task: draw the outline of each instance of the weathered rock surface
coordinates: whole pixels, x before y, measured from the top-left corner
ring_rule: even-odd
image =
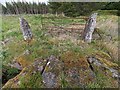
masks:
[[[30,84],[28,85],[27,83],[31,83],[35,84],[37,82],[40,84],[41,81],[42,86],[41,84],[39,87],[39,85],[37,86],[38,88],[42,87],[46,87],[50,88],[55,87],[59,87],[60,85],[60,79],[59,77],[61,76],[59,76],[62,70],[62,62],[61,62],[56,58],[53,56],[49,57],[47,60],[41,59],[39,59],[35,60],[35,62],[28,66],[24,67],[20,74],[19,74],[15,77],[14,78],[9,80],[3,87],[4,88],[13,88],[28,87],[26,88],[35,87],[30,85]],[[31,80],[32,78],[37,78],[37,79],[36,81],[32,82]],[[38,79],[37,77],[37,76],[33,76],[36,75],[36,72],[38,76]],[[39,79],[41,76],[42,78],[40,81]],[[24,78],[23,80],[21,79]]]
[[[3,87],[4,88],[61,88],[67,87],[76,88],[84,88],[90,83],[97,83],[97,78],[96,73],[101,73],[109,79],[113,81],[111,81],[113,85],[112,87],[117,87],[117,79],[119,76],[117,72],[118,68],[118,65],[106,60],[106,59],[101,58],[104,56],[104,58],[111,58],[102,54],[98,54],[88,57],[89,58],[81,57],[80,55],[70,52],[64,52],[61,58],[58,58],[52,55],[46,59],[37,59],[32,63],[23,68],[21,72],[16,76],[8,81]],[[109,85],[107,86],[110,87]]]
[[[118,71],[115,69],[106,65],[106,63],[101,62],[98,58],[94,57],[89,57],[88,59],[88,63],[89,61],[92,66],[92,64],[95,65],[100,68],[103,68],[103,70],[107,69],[108,70],[112,73],[112,77],[116,78],[120,78],[119,74],[118,76]]]

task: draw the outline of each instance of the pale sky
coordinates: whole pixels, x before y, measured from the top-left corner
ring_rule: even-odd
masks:
[[[9,2],[13,1],[17,2],[18,1],[30,2],[34,2],[32,1],[37,2],[45,2],[46,3],[50,0],[0,0],[0,4],[1,2],[4,6],[5,4],[5,2]]]

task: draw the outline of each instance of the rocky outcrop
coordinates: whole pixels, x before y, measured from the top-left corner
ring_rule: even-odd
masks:
[[[93,68],[92,65],[98,66],[97,67],[102,69],[103,70],[108,70],[112,73],[112,77],[116,78],[120,78],[119,74],[118,76],[118,71],[115,69],[106,65],[107,64],[102,62],[98,59],[100,58],[93,57],[89,57],[88,60],[88,61],[92,68]],[[117,66],[117,65],[116,64],[116,66]]]
[[[46,87],[50,88],[55,87],[59,87],[60,85],[59,86],[60,82],[60,77],[59,79],[62,69],[62,62],[61,62],[56,58],[53,56],[52,56],[47,59],[39,59],[35,60],[35,62],[28,66],[24,68],[23,69],[20,74],[19,74],[15,77],[14,78],[9,80],[3,87],[4,88],[15,88],[26,87],[28,88],[33,87],[33,88],[37,86],[38,88],[42,87]],[[33,83],[34,85],[34,86],[31,84],[29,83]],[[40,83],[41,81],[41,85],[39,85]],[[41,78],[42,76],[42,80]],[[35,82],[34,80],[35,78]]]
[[[106,80],[109,79],[111,80],[112,84],[108,85],[109,87],[113,87],[117,87],[117,79],[119,76],[117,72],[118,68],[118,65],[109,61],[106,60],[111,57],[105,56],[106,55],[100,53],[86,58],[79,55],[79,54],[68,51],[68,52],[63,53],[61,57],[56,57],[52,55],[49,57],[45,59],[37,58],[34,62],[23,68],[21,72],[16,76],[8,81],[3,87],[4,88],[62,88],[67,87],[76,88],[83,88],[87,87],[90,83],[98,84],[97,74],[101,74],[106,77],[107,77]],[[104,55],[104,60],[103,58]],[[114,84],[111,86],[110,85]],[[107,59],[105,59],[106,57]]]

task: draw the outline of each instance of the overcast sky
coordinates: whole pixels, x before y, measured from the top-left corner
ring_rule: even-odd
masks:
[[[1,2],[4,6],[6,1],[7,2],[16,1],[14,2],[20,1],[33,2],[34,1],[35,2],[39,2],[37,1],[42,2],[48,3],[47,2],[50,0],[0,0],[0,4]]]

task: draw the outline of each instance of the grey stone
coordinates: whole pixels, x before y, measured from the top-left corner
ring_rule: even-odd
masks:
[[[29,41],[27,40],[31,40],[33,35],[32,34],[30,26],[27,21],[23,18],[19,18],[20,20],[20,24],[21,30],[23,34],[24,40]]]
[[[90,43],[92,39],[92,35],[94,31],[94,29],[96,25],[96,21],[97,13],[95,13],[91,15],[88,20],[85,26],[84,33],[83,37],[85,41],[86,42]]]

